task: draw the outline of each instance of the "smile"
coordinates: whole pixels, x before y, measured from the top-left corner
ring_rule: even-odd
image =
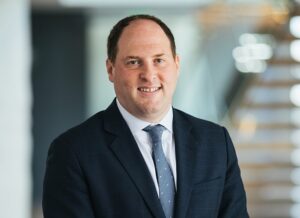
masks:
[[[144,88],[138,88],[139,91],[144,92],[150,93],[158,91],[160,88],[160,87],[146,88],[142,87]]]

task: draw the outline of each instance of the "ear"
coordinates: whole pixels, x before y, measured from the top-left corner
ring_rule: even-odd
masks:
[[[107,59],[106,62],[106,67],[109,78],[109,79],[113,84],[114,80],[114,67],[112,61],[109,59]]]
[[[175,58],[175,62],[178,75],[179,75],[179,74],[180,70],[179,72],[180,66],[180,59],[178,55],[176,54]]]

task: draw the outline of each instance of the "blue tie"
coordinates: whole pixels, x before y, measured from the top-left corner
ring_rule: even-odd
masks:
[[[143,130],[149,133],[150,137],[151,137],[153,150],[152,156],[155,164],[156,172],[159,188],[159,198],[166,217],[167,218],[173,218],[174,197],[175,193],[175,188],[173,175],[169,165],[164,154],[162,147],[162,139],[161,141],[162,134],[165,129],[166,128],[159,124],[154,126],[148,126],[145,128]]]

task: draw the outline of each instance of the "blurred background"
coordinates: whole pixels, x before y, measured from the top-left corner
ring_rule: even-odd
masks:
[[[107,107],[114,97],[113,87],[108,80],[105,68],[106,50],[106,39],[111,28],[120,19],[126,16],[139,13],[146,13],[158,16],[169,26],[174,33],[181,61],[181,74],[174,100],[174,106],[198,117],[220,123],[228,128],[236,148],[248,198],[249,215],[254,218],[300,218],[300,7],[300,0],[150,0],[14,0],[0,0],[0,174],[0,218],[42,218],[41,205],[42,187],[47,151],[52,140],[62,132],[81,122],[94,113]]]

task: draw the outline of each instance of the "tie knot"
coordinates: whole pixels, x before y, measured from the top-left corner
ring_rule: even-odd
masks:
[[[144,128],[143,130],[149,133],[150,136],[153,142],[161,141],[162,134],[165,129],[165,127],[159,124],[156,124],[158,125],[150,126],[150,125]]]

